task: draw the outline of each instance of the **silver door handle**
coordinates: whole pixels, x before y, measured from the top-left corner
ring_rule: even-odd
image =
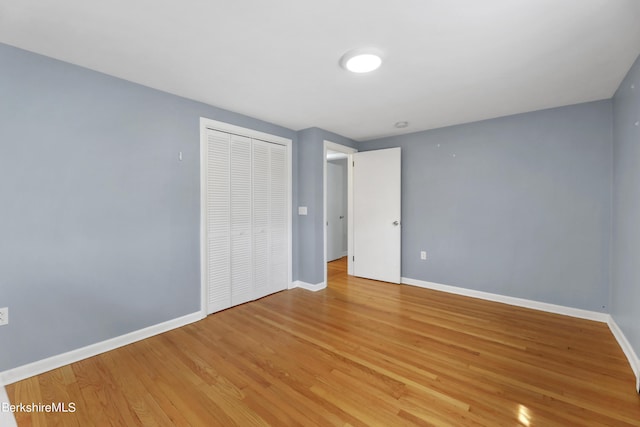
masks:
[[[399,220],[398,222],[397,220],[393,222],[394,227],[395,226],[398,226],[399,224]]]

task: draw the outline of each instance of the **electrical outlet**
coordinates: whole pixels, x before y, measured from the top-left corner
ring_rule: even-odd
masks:
[[[0,308],[0,326],[8,324],[9,320],[8,315],[8,308],[6,307],[4,308]]]
[[[421,260],[425,260],[427,259],[427,255],[426,251],[421,251],[420,254],[420,258]]]

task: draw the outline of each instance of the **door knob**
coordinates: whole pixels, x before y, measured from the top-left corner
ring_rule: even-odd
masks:
[[[339,216],[339,219],[343,219],[345,217],[343,216]]]
[[[393,222],[394,227],[395,226],[398,226],[399,224],[399,220],[398,222],[397,220]]]

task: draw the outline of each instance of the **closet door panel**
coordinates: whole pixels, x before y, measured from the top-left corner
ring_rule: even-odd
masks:
[[[271,293],[270,280],[269,238],[270,218],[270,193],[269,189],[270,183],[269,177],[270,167],[270,159],[269,153],[271,144],[257,140],[253,140],[253,147],[253,257],[254,298],[260,298]]]
[[[231,254],[231,299],[232,305],[244,303],[252,299],[252,221],[252,193],[251,189],[252,183],[251,142],[250,138],[230,134],[230,208]]]
[[[274,144],[270,144],[270,221],[269,234],[270,248],[270,292],[276,292],[286,289],[288,284],[288,218],[287,211],[288,205],[287,201],[288,187],[287,183],[288,179],[287,174],[287,156],[286,147]]]
[[[230,247],[230,200],[229,157],[230,151],[228,134],[221,132],[209,130],[207,134],[207,171],[206,180],[207,220],[206,224],[207,230],[206,236],[207,263],[207,308],[209,313],[231,307]]]

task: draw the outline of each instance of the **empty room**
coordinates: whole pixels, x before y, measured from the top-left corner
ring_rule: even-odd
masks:
[[[0,427],[35,426],[640,426],[640,47],[640,0],[490,0],[324,1],[116,0],[111,2],[0,0]]]

